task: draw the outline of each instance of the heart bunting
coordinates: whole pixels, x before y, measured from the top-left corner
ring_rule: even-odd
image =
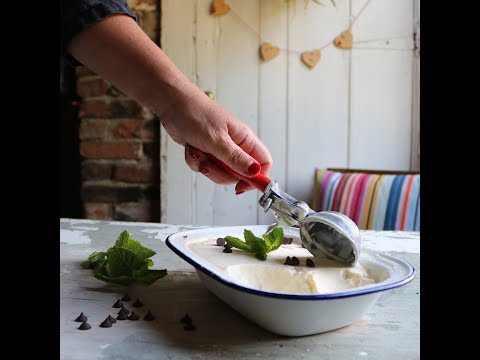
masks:
[[[320,50],[315,50],[311,51],[306,51],[301,54],[301,59],[304,64],[310,68],[314,68],[317,64],[319,62],[320,58],[321,55]]]
[[[351,49],[352,47],[353,41],[353,37],[352,33],[348,30],[343,32],[338,36],[334,39],[334,45],[342,49]]]
[[[356,16],[352,20],[348,29],[342,32],[332,40],[317,49],[301,52],[300,58],[304,65],[311,69],[312,69],[319,63],[321,56],[321,52],[327,47],[333,45],[340,49],[352,49],[353,45],[353,36],[351,29],[353,25],[360,15],[365,9],[371,0],[366,0],[363,6]],[[268,62],[278,57],[280,51],[284,51],[288,54],[293,52],[298,54],[300,51],[293,49],[283,49],[269,42],[262,40],[258,49],[260,58],[264,62]],[[210,4],[210,14],[217,17],[225,15],[232,12],[254,31],[261,40],[261,35],[246,21],[228,4],[223,0],[212,0]],[[366,42],[364,39],[362,42]]]
[[[273,59],[277,56],[278,56],[280,49],[277,47],[268,42],[265,42],[261,44],[260,51],[260,55],[263,61],[267,62]]]
[[[210,14],[211,14],[215,16],[221,16],[225,15],[230,12],[230,6],[223,1],[225,0],[213,0],[211,4],[210,10]]]

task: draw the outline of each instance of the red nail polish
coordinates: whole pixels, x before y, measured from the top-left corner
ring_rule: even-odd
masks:
[[[236,192],[236,195],[239,195],[245,192],[246,191],[240,191]]]
[[[199,168],[199,170],[203,175],[207,175],[209,174],[209,170],[206,168]]]
[[[252,175],[257,175],[260,171],[261,167],[260,164],[256,163],[252,163],[248,168],[248,173]]]

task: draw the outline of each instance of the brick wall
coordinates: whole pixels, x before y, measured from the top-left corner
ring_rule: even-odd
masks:
[[[81,194],[85,218],[91,219],[137,221],[149,221],[158,222],[160,218],[159,130],[160,124],[158,118],[151,112],[123,94],[118,90],[86,67],[81,66],[76,68],[77,82],[77,93],[80,98],[79,109],[80,126],[79,130],[81,162]],[[152,40],[159,44],[160,0],[128,0],[129,5],[137,15],[139,24]]]

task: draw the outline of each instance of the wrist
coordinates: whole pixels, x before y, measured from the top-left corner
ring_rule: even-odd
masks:
[[[163,93],[159,96],[152,96],[152,93],[149,94],[150,99],[146,101],[152,104],[152,110],[157,116],[162,117],[167,116],[173,120],[173,114],[177,112],[184,112],[194,104],[199,104],[201,103],[200,99],[210,100],[199,88],[182,73],[178,72],[175,77],[170,76],[170,78],[161,80],[162,84],[160,87]]]

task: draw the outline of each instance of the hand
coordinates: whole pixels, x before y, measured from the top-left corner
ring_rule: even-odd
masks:
[[[189,167],[194,171],[200,172],[214,182],[218,184],[231,184],[236,183],[235,190],[237,194],[254,189],[251,185],[234,177],[215,164],[207,155],[209,153],[213,155],[237,172],[248,177],[255,176],[260,171],[268,177],[272,164],[272,158],[267,148],[258,138],[249,126],[227,111],[216,102],[212,100],[194,85],[185,80],[185,86],[177,84],[179,90],[178,100],[160,119],[165,129],[175,142],[185,146],[185,160]],[[191,95],[185,96],[185,92]],[[189,91],[184,91],[185,87]]]
[[[235,189],[237,194],[254,188],[250,185],[237,179],[214,164],[205,154],[210,153],[238,173],[250,177],[254,176],[260,171],[268,176],[272,163],[272,158],[267,148],[247,125],[212,100],[183,74],[158,46],[145,34],[134,20],[125,15],[117,14],[108,17],[84,29],[72,39],[68,50],[75,58],[115,86],[121,91],[150,109],[158,116],[164,127],[173,140],[185,146],[185,161],[192,170],[201,172],[217,184],[232,184],[237,182]]]

